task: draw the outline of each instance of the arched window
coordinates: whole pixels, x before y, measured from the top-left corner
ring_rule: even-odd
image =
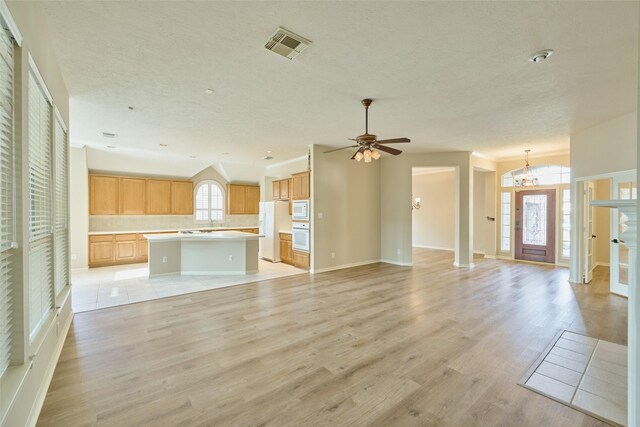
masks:
[[[539,166],[530,166],[530,173],[537,178],[537,185],[543,186],[546,185],[570,184],[570,168],[565,166],[555,165],[541,165]],[[503,174],[501,178],[501,187],[517,187],[521,185],[515,177],[523,173],[525,169],[517,169]]]
[[[195,221],[221,221],[224,217],[224,193],[222,187],[216,181],[202,181],[197,185],[195,192]]]

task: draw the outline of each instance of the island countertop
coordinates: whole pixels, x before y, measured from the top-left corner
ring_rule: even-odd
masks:
[[[217,240],[258,240],[259,238],[264,236],[259,234],[236,231],[230,231],[219,231],[200,233],[179,233],[157,234],[145,234],[144,237],[151,243],[155,241],[182,241],[187,240],[191,241],[198,240],[206,241]]]

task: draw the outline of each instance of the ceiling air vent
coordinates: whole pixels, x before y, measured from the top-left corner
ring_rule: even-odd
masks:
[[[265,48],[291,60],[301,53],[305,49],[306,49],[311,42],[308,40],[300,36],[286,30],[280,27],[274,32],[265,44]]]

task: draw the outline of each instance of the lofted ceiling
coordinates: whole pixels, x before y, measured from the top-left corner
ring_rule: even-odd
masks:
[[[89,146],[89,168],[189,176],[211,164],[243,165],[257,172],[270,162],[261,158],[271,149],[274,163],[306,154],[309,143],[339,147],[364,131],[364,112],[359,100],[371,96],[370,131],[382,138],[409,136],[413,143],[397,147],[409,152],[469,150],[497,158],[519,156],[526,147],[536,154],[568,150],[569,134],[636,109],[638,30],[638,2],[319,2],[47,1],[42,3],[70,96],[71,143]],[[264,49],[263,44],[279,25],[312,41],[311,45],[292,62]],[[556,51],[547,61],[537,64],[528,61],[529,54],[547,47]],[[119,134],[114,140],[102,137],[102,131]]]

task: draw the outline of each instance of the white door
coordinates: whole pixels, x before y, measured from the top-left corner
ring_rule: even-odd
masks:
[[[594,186],[593,182],[586,183],[585,194],[584,225],[584,260],[584,271],[583,282],[586,284],[592,280],[594,266],[593,257],[593,240],[595,237],[594,233],[593,218],[594,218],[593,211],[591,204],[593,200]]]
[[[611,260],[610,289],[612,293],[618,294],[624,296],[628,296],[628,288],[630,273],[629,257],[629,250],[620,237],[620,233],[626,229],[626,216],[617,209],[611,209]],[[635,180],[635,174],[624,175],[612,178],[612,199],[626,200],[637,198],[637,184]]]

